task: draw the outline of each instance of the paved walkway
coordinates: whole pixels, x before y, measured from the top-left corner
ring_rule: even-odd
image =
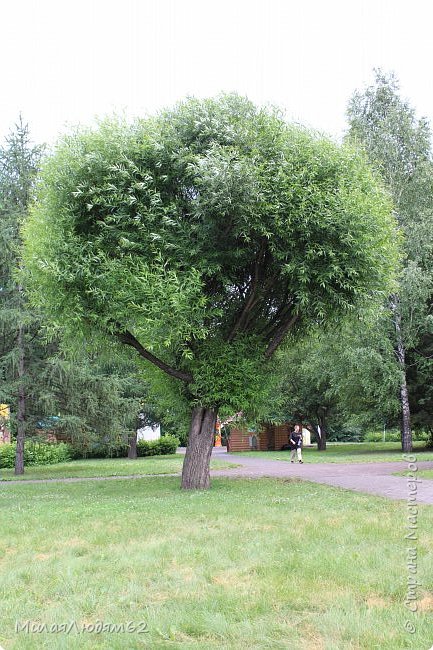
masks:
[[[211,476],[254,478],[266,477],[283,478],[295,478],[385,497],[396,500],[407,500],[414,486],[413,479],[392,475],[393,473],[408,470],[408,462],[356,463],[296,463],[292,464],[286,461],[270,460],[264,458],[230,454],[223,448],[213,450],[212,458],[238,463],[240,467],[224,470],[211,470]],[[128,475],[120,476],[44,479],[0,481],[0,489],[8,485],[47,483],[67,483],[83,481],[121,480],[168,476],[167,474]],[[417,503],[433,504],[433,480],[420,479],[416,481],[416,494],[411,494]],[[416,462],[417,469],[433,469],[433,461]],[[173,477],[180,474],[168,474]]]
[[[256,457],[237,455],[227,453],[223,449],[213,451],[213,458],[240,463],[242,467],[225,470],[216,470],[212,472],[212,476],[238,476],[254,478],[263,477],[272,477],[283,478],[296,477],[317,483],[326,484],[347,489],[386,497],[395,500],[408,499],[409,491],[413,489],[413,484],[409,484],[410,479],[405,476],[392,476],[393,473],[408,470],[408,463],[403,461],[397,462],[365,463],[297,463],[292,464],[286,461],[269,460],[262,457]],[[421,479],[416,481],[416,502],[421,503],[433,504],[433,480]],[[417,469],[433,469],[433,461],[416,462]]]

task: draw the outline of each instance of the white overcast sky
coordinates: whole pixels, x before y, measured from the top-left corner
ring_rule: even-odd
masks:
[[[223,91],[236,91],[261,104],[272,103],[284,109],[288,117],[340,138],[345,128],[345,109],[352,92],[372,81],[374,67],[395,71],[401,83],[401,92],[421,114],[433,121],[433,4],[430,0],[181,0],[0,0],[0,47],[1,83],[0,138],[6,134],[20,112],[29,124],[35,142],[52,141],[72,124],[90,124],[95,116],[118,112],[136,115],[151,113],[188,95],[211,96]]]

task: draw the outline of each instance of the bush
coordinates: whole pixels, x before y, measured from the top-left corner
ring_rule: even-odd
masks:
[[[357,427],[343,426],[336,426],[330,425],[327,430],[327,441],[332,442],[361,442],[363,439],[363,434],[361,430]],[[317,442],[317,434],[315,434],[315,438]]]
[[[126,458],[128,454],[129,444],[123,441],[109,441],[104,440],[100,441],[92,441],[85,445],[79,444],[70,446],[71,459],[76,459],[117,458]],[[142,456],[165,455],[175,453],[179,443],[179,439],[171,435],[163,435],[160,439],[153,441],[143,441],[141,440],[137,442],[137,455]]]
[[[383,432],[375,431],[370,431],[365,434],[365,442],[383,442]],[[385,436],[385,442],[401,442],[401,433],[395,430],[393,431],[386,431]],[[420,431],[412,431],[412,437],[413,441],[423,441],[428,442],[429,435],[428,432]]]
[[[413,435],[413,440],[418,441],[423,441],[428,442],[430,437],[430,434],[426,431],[415,431]]]
[[[176,438],[180,441],[178,446],[186,447],[188,443],[189,430],[188,425],[184,425],[183,423],[176,422],[176,424],[163,422],[160,426],[161,426],[161,437],[166,437],[171,436]]]
[[[89,458],[87,459],[108,458],[123,458],[127,457],[128,451],[128,443],[122,442],[115,444],[108,444],[103,441],[96,441],[85,446],[81,444],[76,444],[71,446],[72,459],[82,459]]]
[[[48,443],[29,443],[25,446],[24,457],[25,464],[32,465],[54,464],[64,462],[71,460],[71,453],[70,446],[65,443],[50,444]]]
[[[382,442],[383,440],[383,433],[370,431],[372,432],[366,432],[364,439],[365,442]]]
[[[0,468],[13,468],[15,464],[16,443],[12,443],[10,444],[4,444],[0,445]]]
[[[179,442],[179,446],[186,447],[188,444],[188,440],[189,434],[188,430],[183,430],[181,431],[177,430],[176,435],[175,437],[178,438]]]
[[[377,431],[370,431],[365,434],[365,439],[364,437],[365,442],[383,442],[383,432]],[[400,432],[392,431],[386,431],[385,436],[385,442],[400,442],[401,438]]]
[[[24,452],[24,466],[53,464],[70,461],[72,457],[72,450],[69,444],[63,443],[45,443],[26,441]],[[4,444],[0,446],[0,468],[13,468],[15,465],[16,442],[8,444]]]
[[[164,435],[160,439],[152,441],[139,440],[137,443],[137,456],[141,457],[148,456],[161,455],[174,454],[179,444],[179,439],[171,435]]]

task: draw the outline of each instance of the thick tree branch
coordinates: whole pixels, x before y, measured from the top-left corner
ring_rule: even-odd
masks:
[[[299,318],[299,314],[295,314],[279,327],[275,334],[273,338],[270,342],[265,352],[265,358],[269,359],[276,350],[283,340],[285,336]]]
[[[138,352],[140,356],[147,360],[167,374],[175,378],[188,383],[192,382],[193,378],[191,374],[173,368],[155,356],[143,347],[139,341],[128,331],[124,330],[125,331],[119,331],[115,333],[117,338],[123,343],[132,347]]]
[[[227,338],[227,341],[230,342],[235,338],[236,334],[241,327],[249,311],[256,302],[256,296],[258,277],[258,266],[256,261],[254,277],[252,279],[251,286],[246,300],[243,307],[236,320]]]
[[[265,337],[271,339],[277,330],[281,322],[292,312],[294,301],[287,293],[284,301],[272,317],[270,321],[261,329],[259,333]]]
[[[251,279],[250,288],[248,292],[246,300],[226,340],[230,343],[235,337],[237,332],[241,329],[245,322],[251,309],[257,304],[258,298],[257,294],[259,289],[260,282],[263,278],[263,273],[265,266],[266,248],[266,244],[262,243],[254,263],[254,267]]]

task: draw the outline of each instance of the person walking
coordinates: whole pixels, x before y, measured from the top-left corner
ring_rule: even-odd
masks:
[[[302,433],[301,429],[299,425],[295,425],[294,430],[290,435],[290,439],[289,440],[291,452],[290,459],[293,464],[296,455],[299,463],[303,463],[302,454]]]

